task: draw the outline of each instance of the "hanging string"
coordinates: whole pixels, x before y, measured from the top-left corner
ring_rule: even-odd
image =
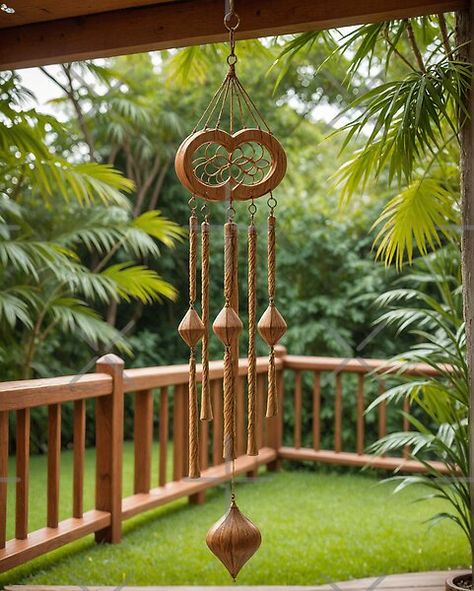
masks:
[[[189,450],[188,456],[189,462],[188,476],[191,478],[200,478],[199,456],[198,425],[197,391],[196,378],[196,359],[194,345],[190,348],[189,371],[188,396],[189,414],[188,412]],[[197,257],[197,218],[195,214],[195,209],[193,206],[189,222],[189,306],[193,310],[196,298],[196,279]]]
[[[269,200],[270,212],[267,222],[268,226],[268,249],[267,253],[268,261],[268,291],[269,305],[274,306],[275,299],[276,279],[276,236],[275,232],[276,224],[276,219],[274,215],[274,208],[277,202],[272,195]],[[276,389],[276,376],[275,359],[274,344],[271,344],[270,349],[268,369],[268,391],[266,417],[272,417],[276,415],[278,411],[278,405]]]
[[[204,327],[204,332],[202,340],[202,379],[201,402],[201,408],[200,419],[204,421],[211,421],[213,417],[212,405],[210,391],[209,368],[209,353],[208,349],[209,341],[209,254],[210,226],[207,213],[205,213],[205,218],[201,225],[201,255],[202,259],[201,270],[201,304],[202,320]],[[207,204],[201,209],[206,212]]]
[[[256,439],[256,387],[257,383],[256,352],[255,348],[257,327],[256,308],[257,274],[256,262],[257,254],[257,233],[254,218],[256,211],[256,207],[253,201],[249,207],[250,221],[248,228],[248,428],[247,455],[253,456],[258,455],[258,451]]]

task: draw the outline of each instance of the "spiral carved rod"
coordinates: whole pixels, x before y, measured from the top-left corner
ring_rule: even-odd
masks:
[[[238,252],[237,247],[237,225],[231,220],[224,225],[224,237],[225,241],[224,252],[224,286],[225,304],[213,324],[213,330],[225,347],[224,362],[224,414],[223,455],[226,462],[235,459],[235,386],[237,377],[238,361],[238,339],[242,329],[242,323],[233,306],[238,305],[237,278]]]
[[[201,403],[201,410],[200,419],[204,421],[211,421],[213,418],[212,406],[210,392],[209,369],[209,353],[208,349],[209,337],[209,257],[210,225],[206,218],[201,225],[202,264],[201,271],[201,298],[202,320],[204,327],[204,332],[202,340],[202,380]]]
[[[257,245],[257,234],[256,227],[252,219],[248,229],[248,429],[247,454],[251,456],[259,455],[256,440],[256,383],[257,379],[256,366],[256,299],[257,277],[256,261]]]

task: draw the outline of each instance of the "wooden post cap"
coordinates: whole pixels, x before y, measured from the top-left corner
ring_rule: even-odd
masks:
[[[238,338],[243,328],[243,324],[239,317],[231,306],[226,306],[220,311],[213,324],[213,331],[219,339],[224,345],[229,346]]]
[[[198,314],[193,308],[189,308],[187,312],[178,327],[178,331],[183,340],[192,348],[195,347],[204,334],[205,328]]]
[[[287,328],[287,324],[274,304],[270,304],[263,314],[258,324],[258,331],[261,336],[269,346],[274,346],[285,333]]]

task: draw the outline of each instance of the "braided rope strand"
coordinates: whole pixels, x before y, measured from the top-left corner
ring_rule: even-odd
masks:
[[[196,280],[197,258],[197,218],[193,211],[189,219],[189,302],[191,307],[193,307],[196,299]]]
[[[268,294],[270,306],[274,304],[276,285],[276,234],[275,230],[276,224],[276,219],[272,212],[268,218],[268,249],[267,253],[268,259]],[[268,370],[268,385],[267,402],[266,417],[272,417],[276,415],[278,411],[277,397],[276,392],[276,379],[275,360],[274,347],[271,346],[269,357]]]
[[[201,273],[201,300],[202,320],[204,327],[204,332],[202,340],[202,379],[201,402],[201,408],[200,419],[204,421],[211,421],[213,417],[212,405],[210,391],[209,368],[209,353],[208,349],[209,341],[209,259],[210,225],[207,219],[201,225],[202,262]]]
[[[256,348],[255,350],[257,324],[256,315],[256,298],[257,276],[256,268],[257,236],[256,227],[252,220],[248,228],[248,429],[247,454],[251,456],[258,455],[256,436],[256,382],[257,378],[256,367]]]
[[[235,459],[234,430],[235,419],[234,388],[234,373],[232,347],[228,345],[225,349],[224,360],[224,376],[223,385],[224,407],[223,452],[223,457],[226,462]]]
[[[194,349],[191,348],[189,364],[189,393],[188,402],[189,406],[188,419],[189,447],[188,460],[189,464],[188,471],[189,478],[200,478],[199,452],[198,419],[197,388],[196,387],[196,359]]]

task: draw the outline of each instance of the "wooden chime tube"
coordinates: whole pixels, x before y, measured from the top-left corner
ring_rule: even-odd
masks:
[[[230,219],[224,226],[225,249],[224,254],[224,285],[225,305],[213,323],[213,330],[225,347],[224,362],[224,408],[223,453],[225,461],[232,461],[235,457],[235,393],[236,363],[238,363],[238,339],[242,329],[242,323],[234,307],[237,302],[236,294],[237,284],[237,225]]]
[[[201,242],[202,252],[201,281],[201,300],[202,320],[204,327],[204,332],[202,340],[202,379],[201,402],[201,408],[200,419],[204,421],[211,421],[213,417],[210,389],[209,370],[209,354],[208,350],[209,336],[209,251],[210,225],[207,219],[201,225]]]
[[[230,460],[235,458],[235,423],[234,360],[235,343],[238,336],[233,333],[230,319],[228,328],[229,329],[228,341],[226,345],[224,360],[224,459]],[[225,238],[224,269],[225,276],[224,281],[225,298],[226,306],[231,306],[232,304],[235,275],[238,263],[237,226],[232,220],[225,224],[224,229]]]
[[[271,213],[268,217],[268,249],[267,253],[268,259],[268,294],[270,306],[274,306],[275,297],[276,275],[276,217]],[[272,343],[270,347],[269,363],[268,368],[268,391],[266,417],[272,417],[276,415],[278,411],[277,395],[276,390],[276,374],[275,363],[274,344]]]
[[[252,220],[248,228],[248,429],[247,454],[251,456],[258,455],[258,451],[256,439],[256,383],[257,379],[256,364],[256,348],[255,348],[257,324],[256,315],[256,299],[257,277],[256,261],[257,249],[257,233],[255,224]]]

